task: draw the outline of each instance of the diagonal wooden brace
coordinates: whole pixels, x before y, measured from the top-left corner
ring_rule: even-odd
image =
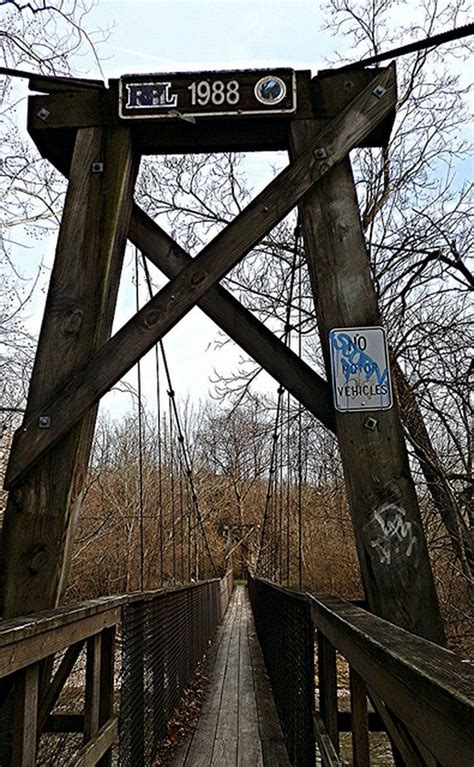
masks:
[[[391,67],[385,70],[364,89],[342,113],[327,123],[308,148],[292,162],[243,210],[241,214],[209,243],[194,260],[173,279],[98,351],[86,366],[70,379],[52,399],[30,416],[16,432],[5,482],[6,489],[12,487],[49,447],[53,445],[161,338],[223,277],[304,198],[311,188],[365,138],[396,104],[395,70]],[[39,417],[48,415],[49,429],[39,429]]]
[[[259,365],[271,375],[328,428],[335,432],[335,420],[330,387],[326,380],[317,374],[235,298],[220,285],[214,285],[199,302],[199,308],[250,355]],[[193,260],[177,242],[172,238],[142,210],[136,204],[133,209],[129,233],[129,240],[170,279],[174,277]]]

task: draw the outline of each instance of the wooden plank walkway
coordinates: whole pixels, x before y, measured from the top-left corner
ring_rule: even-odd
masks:
[[[172,763],[172,767],[291,767],[275,708],[256,634],[246,587],[236,586],[223,623],[219,628],[214,647],[211,683],[198,725],[189,740]]]

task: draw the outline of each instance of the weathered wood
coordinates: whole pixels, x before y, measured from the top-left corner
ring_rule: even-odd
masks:
[[[236,610],[234,623],[235,629],[231,633],[224,675],[222,692],[211,763],[212,767],[220,767],[237,764],[239,733],[239,667],[240,645],[240,634],[239,630],[242,612],[242,589],[237,589],[235,593]]]
[[[472,666],[451,652],[335,597],[318,597],[311,598],[313,621],[317,627],[347,660],[368,686],[401,721],[406,723],[414,737],[419,739],[447,767],[468,767],[474,752],[474,733],[472,726],[474,711],[474,674]]]
[[[227,662],[237,615],[237,603],[235,598],[231,603],[225,618],[222,630],[219,635],[219,642],[212,669],[211,686],[203,706],[197,727],[187,748],[182,751],[186,753],[186,760],[181,762],[179,756],[173,767],[177,767],[181,764],[195,765],[197,767],[209,767],[211,762],[219,715]]]
[[[330,70],[320,70],[311,82],[312,100],[314,107],[314,113],[313,117],[319,120],[331,119],[346,107],[355,96],[374,79],[379,70],[375,69],[365,69],[357,71],[341,72]],[[395,117],[395,106],[385,119],[361,142],[361,146],[367,147],[386,146]]]
[[[444,643],[444,633],[416,496],[397,408],[395,404],[390,410],[382,411],[336,413],[336,427],[347,487],[363,583],[372,610],[395,623],[436,642]],[[381,325],[361,224],[349,158],[330,171],[306,197],[301,207],[305,246],[327,372],[330,380],[328,333],[333,328]],[[291,132],[291,156],[296,157],[308,146],[313,144],[320,128],[317,121],[293,121]],[[397,522],[383,525],[383,513],[390,506],[396,519],[410,531],[405,547],[397,546]],[[389,556],[381,555],[377,544],[381,538],[390,552]],[[364,425],[369,414],[375,419],[376,427],[371,430]],[[323,144],[330,158],[332,154],[332,145]]]
[[[353,759],[356,767],[370,767],[369,728],[369,724],[367,698],[367,690],[365,682],[353,668],[350,668],[350,693],[351,707]]]
[[[307,194],[309,190],[323,178],[392,109],[395,98],[395,84],[392,70],[387,69],[351,103],[350,107],[326,126],[297,158],[268,185],[227,228],[223,231],[175,278],[168,283],[154,298],[84,365],[81,371],[71,376],[61,389],[28,417],[15,435],[14,446],[7,471],[6,485],[10,488],[20,479],[48,448],[57,443],[100,397],[201,299],[210,287],[221,278]],[[332,147],[330,155],[323,163],[313,153],[320,145]],[[38,430],[38,419],[41,414],[53,415],[50,428]],[[376,84],[386,88],[384,98],[378,98],[373,92]]]
[[[87,641],[86,670],[85,691],[84,724],[84,743],[87,743],[96,734],[99,729],[100,696],[101,674],[101,634],[90,637]]]
[[[104,724],[91,741],[83,747],[71,763],[69,767],[95,767],[100,761],[100,760],[107,752],[118,740],[118,719],[115,717]]]
[[[250,653],[248,643],[248,626],[251,620],[251,611],[247,602],[246,592],[242,591],[246,598],[246,602],[242,611],[239,642],[240,646],[239,669],[239,706],[238,729],[238,744],[237,767],[263,767],[263,754],[259,734],[257,709]]]
[[[132,202],[131,198],[136,170],[128,129],[122,128],[110,133],[101,129],[85,129],[78,131],[69,185],[40,339],[29,392],[26,418],[76,371],[80,368],[110,335]],[[96,415],[95,407],[81,423],[77,424],[57,448],[51,451],[10,493],[3,527],[1,557],[2,573],[3,617],[7,618],[55,606],[60,598],[69,563],[72,541],[81,500],[83,478],[86,472]],[[33,417],[34,430],[50,431],[39,427],[39,416],[48,415],[52,426],[60,416],[56,411],[45,413]],[[103,163],[103,172],[92,172],[92,165],[99,161]],[[15,463],[15,454],[23,448],[13,445],[10,459]]]
[[[239,764],[243,767],[290,767],[286,750],[254,628],[251,612],[245,587],[236,587],[223,623],[218,631],[217,645],[211,671],[211,685],[195,730],[191,738],[172,762],[172,767],[208,767],[212,764],[222,767]]]
[[[99,705],[99,726],[103,725],[114,716],[114,679],[115,657],[115,643],[116,627],[114,626],[103,631],[101,639],[100,678]],[[99,762],[99,767],[111,767],[112,763],[112,755],[110,750]]]
[[[36,763],[37,737],[37,728],[36,724],[37,716],[39,669],[38,663],[29,666],[19,673],[18,678],[15,683],[13,723],[12,758],[11,767],[33,767]]]
[[[324,721],[318,713],[313,714],[315,738],[319,748],[323,767],[342,767],[343,763],[340,758],[334,746],[334,743],[327,730]],[[359,767],[357,762],[353,763]]]
[[[118,610],[109,610],[89,617],[83,618],[65,626],[60,626],[47,632],[35,634],[30,637],[20,640],[14,639],[0,648],[0,677],[13,673],[36,661],[41,660],[55,653],[63,650],[70,645],[75,644],[109,627],[117,624],[121,618]]]
[[[394,718],[381,699],[374,693],[370,692],[370,697],[373,705],[381,717],[385,725],[386,730],[394,748],[395,762],[400,757],[404,767],[426,767],[425,763],[418,752],[414,749],[411,740],[405,731]]]
[[[336,754],[339,750],[338,713],[337,679],[336,652],[334,648],[321,631],[318,631],[317,637],[318,655],[318,669],[319,703],[320,715],[325,727],[325,731],[331,740]]]
[[[39,710],[38,719],[38,731],[41,735],[49,716],[54,707],[83,647],[84,643],[82,641],[68,647],[55,674],[48,687],[46,694],[43,696]]]
[[[224,288],[220,286],[213,286],[197,305],[259,364],[283,386],[326,426],[334,431],[335,423],[331,392],[328,383],[316,373]],[[135,205],[133,211],[129,234],[130,239],[168,278],[174,278],[192,259],[176,242],[143,211]]]

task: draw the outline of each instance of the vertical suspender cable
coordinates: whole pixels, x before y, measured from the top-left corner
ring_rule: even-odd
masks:
[[[298,587],[302,589],[303,574],[302,570],[303,560],[303,535],[302,512],[302,486],[303,482],[302,471],[302,408],[301,403],[298,403],[297,432],[298,447],[297,464],[297,515],[298,537]],[[302,258],[299,272],[298,287],[298,354],[301,359],[302,355]]]
[[[143,429],[142,406],[142,391],[141,364],[140,359],[137,364],[137,384],[138,406],[138,438],[139,484],[139,524],[140,546],[140,589],[144,591],[144,506],[144,489],[143,466]],[[136,309],[137,313],[140,309],[139,286],[138,249],[135,248]]]
[[[163,586],[164,576],[164,565],[163,561],[164,549],[164,534],[163,511],[163,480],[162,447],[162,435],[161,431],[162,427],[161,394],[160,369],[158,346],[155,345],[156,392],[157,406],[157,453],[158,475],[158,523],[159,551],[160,561],[159,568],[160,576],[159,580],[161,588]]]
[[[174,391],[170,389],[168,392],[169,400],[169,424],[170,446],[170,452],[169,456],[170,464],[170,490],[171,512],[171,532],[172,554],[172,574],[173,584],[176,584],[176,546],[175,523],[175,487],[174,464],[174,437],[173,422],[172,399],[174,395]]]
[[[163,344],[161,340],[159,343],[165,371],[169,388],[168,392],[170,400],[170,410],[174,415],[177,432],[177,437],[181,447],[182,455],[190,488],[193,505],[193,509],[196,517],[196,526],[200,532],[206,553],[207,557],[216,576],[219,574],[210,549],[200,509],[194,484],[191,462],[187,452],[182,428],[178,410],[176,404],[174,391],[172,387],[171,378],[166,356]],[[152,288],[150,275],[147,263],[144,257],[142,257],[143,268],[150,296],[152,296]],[[196,558],[197,556],[197,539],[196,541]],[[173,536],[174,534],[174,522],[173,524]]]

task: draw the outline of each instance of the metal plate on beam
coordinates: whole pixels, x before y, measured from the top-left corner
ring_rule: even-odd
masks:
[[[334,403],[336,409],[341,412],[386,410],[392,407],[393,402],[385,330],[381,327],[355,327],[351,328],[337,328],[329,331],[329,337]]]
[[[279,68],[277,69],[161,74],[124,75],[119,82],[119,116],[126,119],[191,118],[198,116],[225,116],[290,114],[296,110],[296,77],[293,69]]]

